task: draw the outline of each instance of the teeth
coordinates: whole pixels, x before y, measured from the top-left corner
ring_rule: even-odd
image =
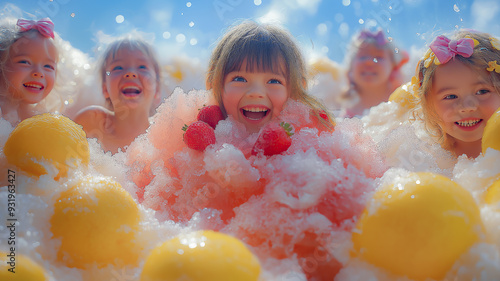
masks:
[[[131,90],[140,91],[140,89],[138,87],[134,86],[128,86],[124,88],[123,87],[123,91],[127,90]]]
[[[24,85],[26,87],[41,89],[44,87],[42,85],[30,83],[26,83],[22,85]]]
[[[459,125],[465,127],[470,127],[475,125],[481,121],[479,120],[470,120],[468,121],[461,121],[455,122]]]
[[[247,108],[243,109],[246,111],[255,112],[264,112],[269,110],[262,108],[255,108],[251,107],[253,108]]]

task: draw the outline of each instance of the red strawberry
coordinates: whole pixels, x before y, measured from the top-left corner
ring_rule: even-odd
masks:
[[[217,105],[209,105],[211,106],[206,106],[200,109],[197,118],[198,121],[202,121],[208,124],[213,128],[215,129],[216,126],[220,120],[224,120],[224,117],[222,112],[219,106]]]
[[[264,155],[269,156],[279,154],[286,151],[290,147],[291,143],[291,138],[293,128],[290,124],[283,122],[279,123],[281,124],[272,123],[264,128],[258,138],[252,149],[252,155],[256,155],[262,151]]]
[[[201,121],[197,121],[188,126],[186,125],[182,128],[185,132],[183,139],[187,146],[192,149],[200,151],[205,151],[206,147],[216,142],[214,129],[206,123]]]

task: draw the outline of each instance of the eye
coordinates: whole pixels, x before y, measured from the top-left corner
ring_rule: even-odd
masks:
[[[121,66],[116,66],[112,68],[112,71],[116,71],[121,70],[124,68]]]
[[[45,65],[44,66],[44,67],[51,70],[55,70],[55,66],[51,64],[47,64]]]
[[[137,68],[142,69],[147,69],[149,68],[145,65],[141,65]]]
[[[268,82],[268,84],[283,84],[280,80],[276,79],[270,79]]]
[[[448,95],[444,96],[443,100],[444,99],[445,100],[454,99],[458,98],[458,96],[454,94],[452,94]]]
[[[491,92],[489,89],[482,89],[478,91],[477,90],[476,95],[483,95],[487,94]]]
[[[247,82],[247,81],[244,77],[240,76],[238,76],[234,77],[231,81],[240,82]]]
[[[16,63],[21,64],[25,64],[29,65],[31,63],[27,60],[20,60]]]

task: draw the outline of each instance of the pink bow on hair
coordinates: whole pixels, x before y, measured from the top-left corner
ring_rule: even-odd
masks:
[[[455,57],[457,54],[467,58],[473,54],[474,43],[473,39],[469,38],[464,38],[457,40],[449,40],[446,36],[440,35],[430,44],[430,48],[433,52],[441,64],[447,63],[450,59]]]
[[[44,18],[38,21],[31,20],[19,19],[18,18],[17,24],[20,28],[22,33],[23,32],[28,31],[32,29],[36,29],[37,30],[44,36],[48,38],[54,38],[54,25],[52,21],[48,18]]]
[[[363,40],[364,39],[372,38],[373,39],[376,41],[377,45],[382,46],[386,44],[387,42],[387,41],[384,34],[382,30],[378,30],[377,32],[372,32],[368,30],[364,30],[360,32],[359,38]]]

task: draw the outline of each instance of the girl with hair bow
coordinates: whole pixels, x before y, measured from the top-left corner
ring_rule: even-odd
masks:
[[[420,102],[413,115],[423,120],[427,129],[442,147],[457,156],[464,154],[468,157],[475,158],[481,153],[481,144],[483,131],[487,121],[500,106],[500,74],[496,67],[496,62],[500,62],[500,46],[497,39],[486,33],[467,31],[459,31],[451,38],[442,35],[435,38],[423,58],[419,61],[416,71],[416,76],[412,78],[416,95]]]
[[[340,117],[352,117],[365,115],[368,109],[381,103],[387,101],[391,93],[402,84],[403,78],[400,69],[409,59],[408,54],[404,51],[399,51],[392,42],[389,42],[381,29],[374,31],[364,29],[354,36],[352,41],[348,48],[348,52],[346,57],[347,73],[349,84],[348,89],[341,94],[339,102],[341,108]]]
[[[54,41],[54,25],[50,19],[45,18],[38,21],[19,19],[15,25],[1,26],[0,47],[0,117],[4,118],[14,125],[23,120],[46,110],[38,106],[49,94],[53,88],[55,81],[58,60],[59,54]]]

